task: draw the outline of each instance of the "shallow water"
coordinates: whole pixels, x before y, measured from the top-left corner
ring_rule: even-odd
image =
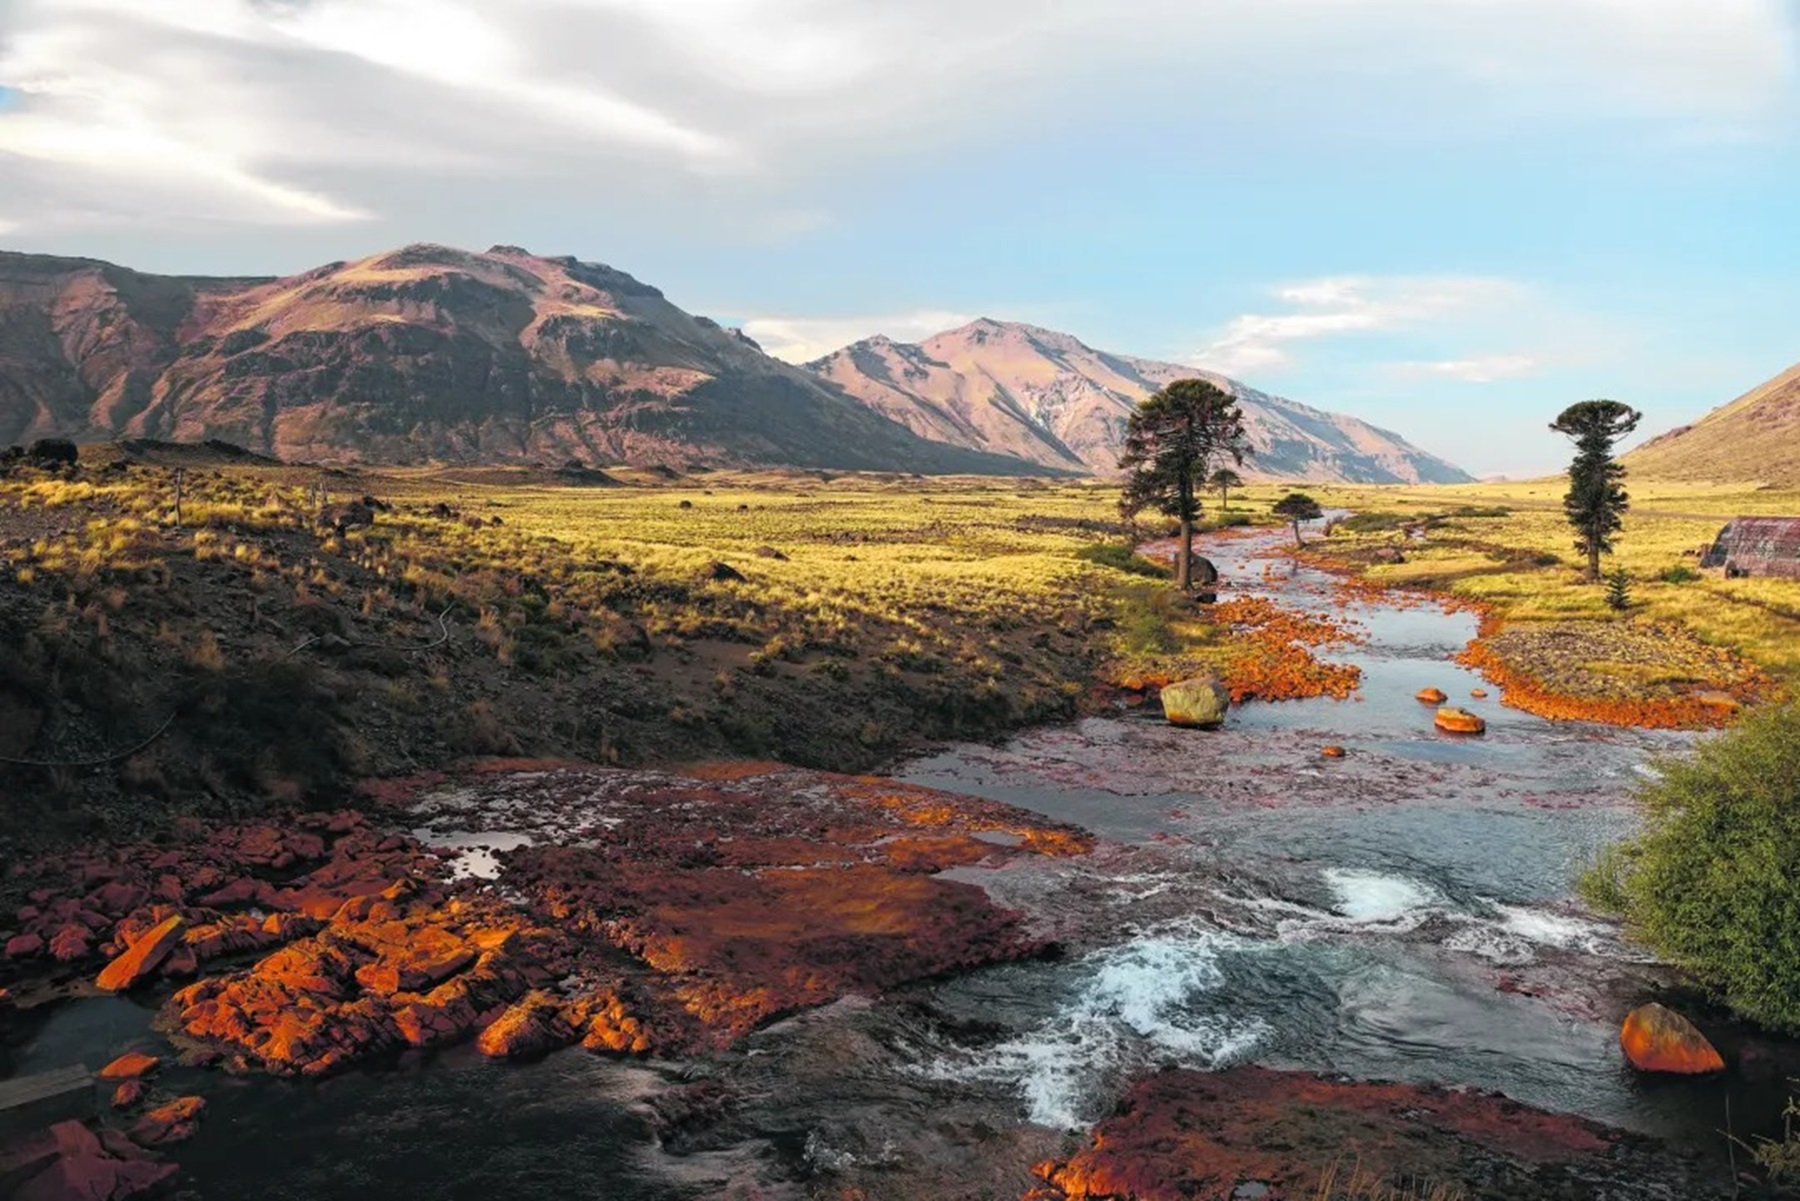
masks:
[[[1032,731],[1000,745],[952,746],[904,765],[901,780],[997,798],[1092,829],[1107,842],[1093,857],[954,871],[1031,913],[1073,950],[1062,960],[1002,964],[910,990],[935,1018],[921,1024],[905,1005],[840,1006],[765,1030],[716,1063],[637,1065],[567,1051],[532,1065],[495,1064],[467,1048],[395,1059],[318,1083],[236,1078],[170,1066],[163,1087],[207,1096],[207,1118],[176,1156],[198,1196],[332,1199],[374,1197],[785,1197],[834,1162],[894,1156],[960,1180],[983,1168],[992,1131],[1012,1129],[1021,1163],[1054,1149],[1054,1130],[1083,1126],[1107,1112],[1132,1075],[1167,1064],[1207,1067],[1253,1062],[1373,1078],[1477,1086],[1661,1136],[1710,1156],[1723,1156],[1727,1101],[1741,1137],[1775,1123],[1787,1090],[1782,1079],[1648,1080],[1631,1074],[1617,1050],[1617,1019],[1657,981],[1656,971],[1606,923],[1571,903],[1574,878],[1598,847],[1633,828],[1627,791],[1656,755],[1683,747],[1689,736],[1547,722],[1467,694],[1485,682],[1449,661],[1475,634],[1474,617],[1437,607],[1341,601],[1330,578],[1292,565],[1278,538],[1235,538],[1210,552],[1237,594],[1265,595],[1355,621],[1365,642],[1325,652],[1364,668],[1358,699],[1244,705],[1219,732],[1178,731],[1142,711]],[[99,1063],[145,1039],[154,1011],[126,999],[90,999],[43,1009],[0,1056],[0,1073]],[[745,1117],[713,1145],[662,1147],[642,1100],[698,1071],[748,1081]],[[459,870],[490,878],[500,866],[493,852],[537,837],[528,812],[513,830],[466,837],[420,830],[421,838],[460,849]],[[1481,739],[1441,734],[1413,693],[1434,685],[1488,719]],[[1345,760],[1321,759],[1324,744],[1347,747]]]
[[[1355,621],[1367,642],[1323,653],[1364,669],[1358,698],[1241,706],[1221,732],[1179,731],[1142,712],[1028,733],[1001,746],[958,746],[910,763],[899,776],[910,782],[1000,798],[1157,851],[1160,867],[1121,892],[1120,935],[1068,963],[1000,965],[938,986],[934,999],[952,1014],[1002,1022],[1020,1032],[987,1048],[941,1055],[923,1070],[940,1078],[1009,1083],[1023,1117],[1055,1126],[1080,1126],[1104,1115],[1129,1075],[1166,1063],[1208,1068],[1241,1062],[1494,1089],[1548,1109],[1575,1112],[1722,1155],[1726,1097],[1732,1095],[1739,1134],[1781,1107],[1780,1083],[1643,1080],[1625,1068],[1617,1043],[1617,1020],[1643,990],[1644,959],[1608,923],[1580,910],[1571,897],[1576,876],[1598,847],[1633,829],[1627,791],[1655,756],[1682,748],[1692,736],[1549,722],[1500,705],[1499,690],[1448,660],[1475,635],[1475,617],[1436,607],[1341,602],[1330,577],[1292,564],[1272,538],[1237,539],[1208,551],[1237,595],[1262,595]],[[1479,739],[1439,733],[1414,692],[1431,685],[1484,716],[1489,732]],[[1318,756],[1328,742],[1349,749],[1342,762]],[[1508,979],[1529,981],[1532,997],[1502,988]]]

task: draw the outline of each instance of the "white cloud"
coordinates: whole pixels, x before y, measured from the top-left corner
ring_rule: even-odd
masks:
[[[1444,379],[1474,383],[1490,383],[1535,373],[1545,365],[1538,357],[1520,354],[1501,354],[1467,358],[1430,361],[1414,361],[1392,364],[1389,369],[1396,376],[1409,379]]]
[[[60,214],[134,225],[199,216],[249,222],[335,222],[368,212],[399,225],[422,208],[480,187],[484,223],[531,204],[539,182],[574,207],[591,191],[631,192],[636,213],[826,207],[817,192],[873,173],[899,179],[927,153],[1007,145],[1019,135],[1104,119],[1179,122],[1194,145],[1268,146],[1285,137],[1331,142],[1515,134],[1520,124],[1619,116],[1653,118],[1673,141],[1752,137],[1797,107],[1792,28],[1779,0],[1071,0],[915,0],[903,5],[835,0],[0,0],[0,82],[19,93],[0,113],[0,147],[13,216],[30,229]],[[1215,81],[1199,99],[1181,87],[1198,55]]]
[[[772,356],[796,363],[808,362],[857,341],[882,333],[896,341],[915,342],[934,334],[966,324],[975,319],[973,315],[939,310],[918,310],[882,316],[804,317],[756,317],[745,321],[742,328]]]
[[[1401,331],[1518,302],[1527,292],[1520,284],[1503,278],[1479,276],[1413,277],[1336,276],[1295,283],[1274,289],[1274,297],[1288,306],[1286,313],[1247,313],[1230,320],[1210,344],[1190,356],[1193,363],[1229,375],[1252,374],[1288,367],[1294,363],[1293,344],[1339,335]]]

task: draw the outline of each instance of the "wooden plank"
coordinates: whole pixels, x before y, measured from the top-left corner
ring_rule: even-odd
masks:
[[[59,1121],[90,1117],[96,1110],[96,1088],[92,1072],[83,1065],[74,1066],[0,1082],[0,1134],[15,1134],[42,1128]]]

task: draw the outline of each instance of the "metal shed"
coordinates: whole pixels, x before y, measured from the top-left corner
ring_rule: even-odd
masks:
[[[1700,561],[1703,567],[1723,568],[1727,575],[1772,576],[1800,578],[1800,517],[1738,517],[1725,526]]]

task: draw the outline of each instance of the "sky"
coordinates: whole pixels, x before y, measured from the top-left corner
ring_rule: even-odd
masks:
[[[743,327],[774,353],[800,361],[875,332],[910,341],[980,316],[1045,324],[1108,350],[1214,368],[1261,389],[1373,421],[1479,474],[1546,472],[1568,457],[1547,424],[1568,402],[1610,396],[1643,409],[1645,436],[1694,419],[1800,358],[1800,2],[1752,0],[0,0],[0,248],[86,255],[158,272],[276,275],[425,240],[478,249],[498,242],[609,263],[663,289],[679,306]]]

